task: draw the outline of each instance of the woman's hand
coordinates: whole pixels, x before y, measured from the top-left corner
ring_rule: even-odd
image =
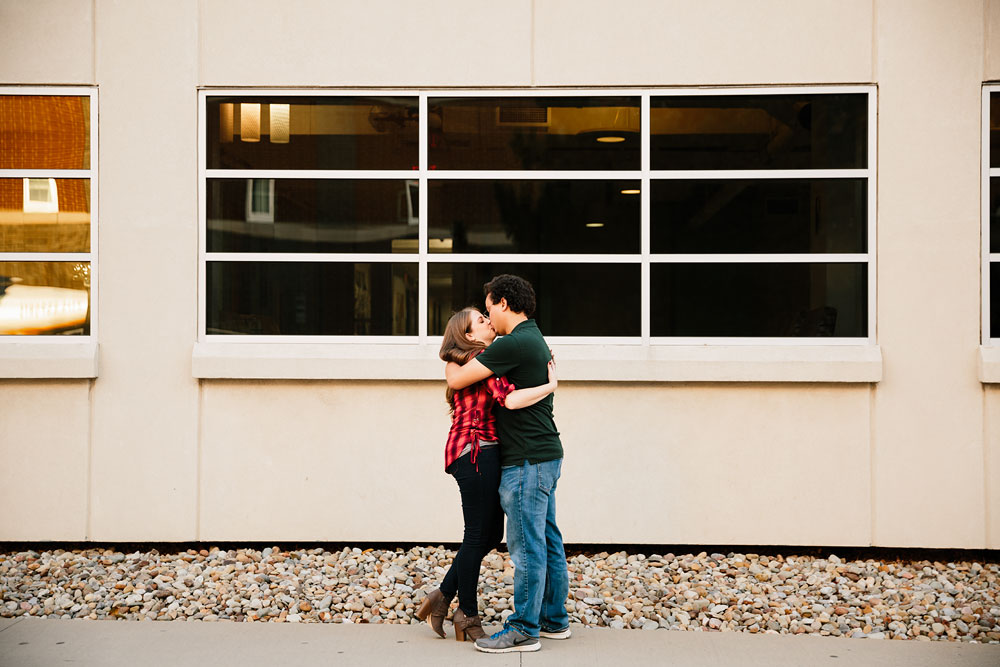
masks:
[[[551,385],[553,391],[558,385],[558,381],[556,371],[556,367],[554,359],[549,361],[547,366],[548,370],[548,380]]]

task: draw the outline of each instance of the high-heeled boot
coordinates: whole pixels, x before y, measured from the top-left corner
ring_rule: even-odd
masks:
[[[481,624],[481,617],[478,615],[472,616],[468,616],[459,608],[454,612],[453,619],[456,636],[457,641],[465,641],[467,636],[472,642],[486,636]]]
[[[443,627],[443,622],[447,616],[452,598],[444,595],[439,589],[435,589],[426,596],[415,614],[419,620],[426,620],[433,630],[442,638],[447,637]]]

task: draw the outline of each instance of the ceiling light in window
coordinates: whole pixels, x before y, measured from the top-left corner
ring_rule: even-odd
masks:
[[[588,228],[600,228],[604,226],[604,222],[589,222],[584,225]]]
[[[222,103],[220,106],[220,141],[223,143],[230,143],[233,141],[234,121],[234,107],[233,103]]]
[[[270,139],[271,143],[289,143],[290,137],[290,104],[270,104]]]
[[[601,136],[596,139],[598,142],[607,143],[617,143],[624,142],[625,138],[621,136],[615,136]]]
[[[621,194],[626,195],[633,195],[640,194],[641,191],[638,189],[623,189],[622,191],[621,189]]]
[[[245,142],[260,142],[260,124],[261,104],[257,103],[240,103],[240,132],[241,140]]]

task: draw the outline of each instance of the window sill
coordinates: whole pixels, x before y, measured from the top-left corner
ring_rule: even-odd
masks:
[[[612,346],[554,345],[561,381],[714,382],[814,382],[869,383],[881,381],[882,376],[882,356],[879,346],[853,345],[821,346]],[[437,345],[381,345],[217,343],[196,343],[192,355],[193,377],[204,379],[363,379],[389,380],[443,380],[442,362],[437,358]]]
[[[0,378],[9,379],[30,379],[49,378],[54,379],[77,378],[96,378],[98,374],[98,343],[65,343],[61,341],[15,342],[3,341],[0,345]]]
[[[980,346],[978,364],[979,378],[982,383],[1000,383],[1000,347],[988,346]]]

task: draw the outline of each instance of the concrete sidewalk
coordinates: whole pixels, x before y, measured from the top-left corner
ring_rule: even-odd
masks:
[[[574,626],[572,639],[562,641],[544,640],[542,650],[532,653],[493,655],[476,652],[471,643],[457,644],[448,623],[448,640],[437,638],[427,626],[380,625],[101,621],[22,618],[0,619],[0,666],[46,666],[61,664],[115,666],[196,665],[382,665],[386,664],[437,665],[465,662],[495,667],[521,665],[540,666],[548,665],[601,666],[620,664],[732,667],[737,666],[900,666],[997,667],[1000,663],[1000,645],[855,639],[826,637],[671,631],[624,631]]]

